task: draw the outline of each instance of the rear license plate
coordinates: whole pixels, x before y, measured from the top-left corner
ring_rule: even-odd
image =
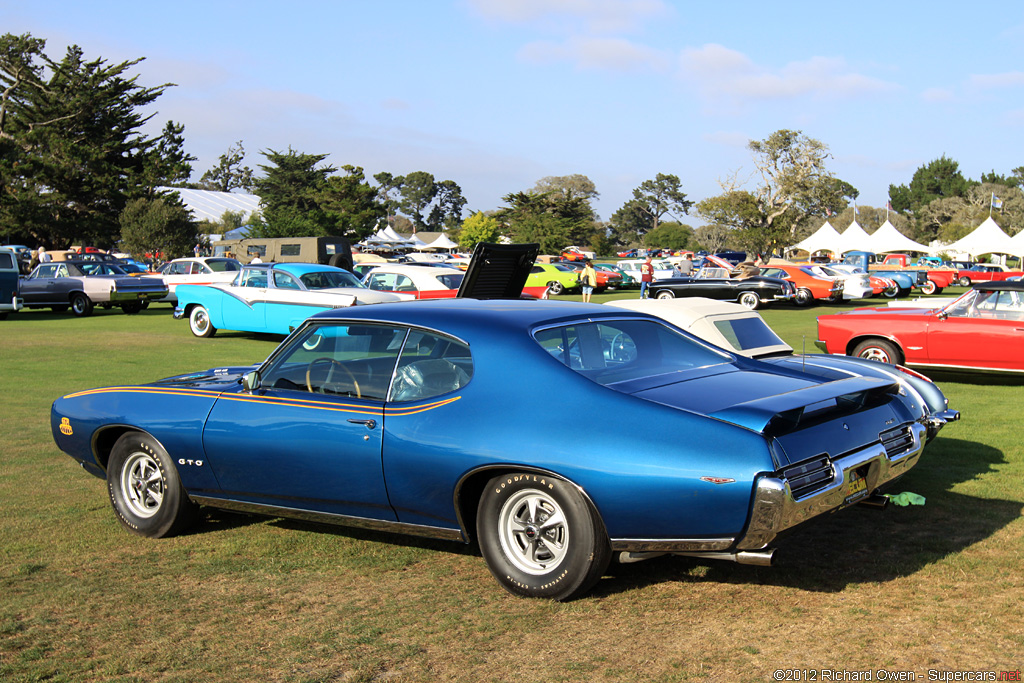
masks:
[[[867,491],[866,481],[864,477],[856,471],[851,471],[849,474],[849,479],[846,502],[850,502],[866,495]]]

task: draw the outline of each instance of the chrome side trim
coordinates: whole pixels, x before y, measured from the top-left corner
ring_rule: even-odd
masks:
[[[701,539],[610,539],[611,549],[616,552],[709,552],[726,550],[734,544],[736,538],[728,537],[721,538]]]
[[[880,442],[833,460],[833,483],[816,493],[800,500],[794,498],[788,482],[775,476],[762,476],[757,481],[750,522],[747,530],[735,546],[741,550],[762,550],[783,531],[819,515],[848,506],[868,496],[884,484],[902,475],[914,466],[924,450],[926,427],[919,423],[910,423],[913,446],[891,459]],[[866,487],[862,495],[849,496],[847,484],[850,472],[866,467],[865,479]]]
[[[197,504],[240,512],[344,526],[436,539],[467,542],[460,530],[372,519],[331,513],[320,512],[202,496],[189,496]]]

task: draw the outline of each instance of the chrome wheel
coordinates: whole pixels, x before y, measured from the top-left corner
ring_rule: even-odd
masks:
[[[756,310],[760,305],[760,297],[754,292],[743,292],[739,298],[739,303],[750,310]]]
[[[165,483],[157,462],[149,453],[137,452],[130,455],[121,470],[120,487],[123,494],[125,503],[133,514],[141,518],[149,518],[158,513],[163,502],[165,491]]]
[[[189,320],[190,328],[193,334],[198,337],[210,337],[216,332],[216,328],[212,324],[210,320],[208,311],[202,306],[197,306],[190,311]]]
[[[565,557],[571,539],[565,515],[553,498],[536,489],[525,489],[512,496],[502,507],[499,514],[499,531],[501,547],[509,561],[522,572],[535,575],[547,574],[559,565]]]

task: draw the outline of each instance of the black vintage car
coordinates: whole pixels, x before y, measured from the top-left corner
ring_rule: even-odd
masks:
[[[736,277],[733,269],[724,266],[732,266],[726,262],[715,262],[714,257],[709,257],[704,266],[694,276],[656,280],[650,285],[649,296],[653,298],[666,299],[689,297],[703,297],[716,300],[735,301],[753,310],[777,301],[788,301],[793,299],[796,293],[796,287],[788,280],[757,275],[746,277]]]

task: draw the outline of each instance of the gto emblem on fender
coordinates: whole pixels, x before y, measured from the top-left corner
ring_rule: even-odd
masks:
[[[699,479],[703,481],[715,484],[719,484],[732,483],[736,481],[734,478],[714,477],[704,476]]]
[[[203,460],[183,459],[179,459],[178,462],[179,465],[185,465],[202,467],[204,462]]]
[[[69,436],[73,434],[73,431],[68,418],[67,417],[63,417],[59,426],[61,433]]]

